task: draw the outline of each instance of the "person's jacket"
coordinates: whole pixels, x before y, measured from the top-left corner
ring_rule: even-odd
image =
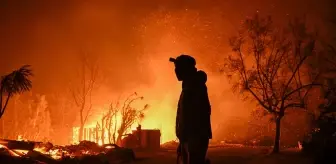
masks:
[[[187,80],[184,80],[182,84],[182,90],[178,104],[178,107],[176,121],[176,135],[180,141],[188,140],[188,138],[204,138],[211,139],[212,135],[210,118],[211,112],[211,108],[208,96],[206,83],[207,79],[206,73],[202,71],[198,71]]]

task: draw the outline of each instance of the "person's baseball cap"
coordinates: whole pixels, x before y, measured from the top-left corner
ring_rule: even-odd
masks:
[[[179,65],[194,66],[196,65],[196,60],[192,57],[188,55],[183,54],[181,55],[176,58],[170,58],[169,61],[174,63],[175,64]]]

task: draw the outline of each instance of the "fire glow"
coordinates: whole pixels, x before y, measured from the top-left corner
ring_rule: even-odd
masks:
[[[161,131],[161,139],[160,144],[165,143],[169,141],[175,140],[174,126],[175,114],[176,109],[174,107],[174,103],[171,97],[169,95],[164,98],[164,100],[159,102],[153,100],[148,102],[149,106],[149,109],[145,111],[144,115],[145,115],[143,119],[135,121],[130,128],[125,131],[125,135],[129,134],[139,126],[137,125],[141,125],[142,129],[155,129]],[[99,108],[96,112],[101,114],[98,114],[89,119],[90,121],[84,126],[83,139],[84,140],[95,142],[100,145],[108,143],[113,143],[109,141],[108,132],[108,128],[104,127],[105,132],[102,138],[101,128],[99,126],[96,132],[97,127],[97,123],[101,123],[103,115],[104,108]],[[112,125],[113,129],[112,134],[115,130],[116,136],[121,123],[122,117],[119,111],[113,121],[117,125]],[[80,127],[73,127],[73,131],[72,140],[73,143],[79,143],[78,136]],[[135,104],[136,107],[141,105]],[[104,138],[104,143],[101,139]]]
[[[138,86],[134,88],[130,88],[123,93],[130,93],[136,91],[142,96],[144,97],[143,101],[135,102],[132,106],[138,109],[143,108],[144,104],[148,104],[149,108],[144,111],[144,118],[140,120],[135,121],[131,128],[126,130],[126,134],[131,133],[140,124],[142,129],[156,129],[160,130],[161,134],[161,144],[171,141],[176,139],[175,130],[175,125],[176,111],[180,87],[173,72],[173,67],[171,63],[167,62],[167,58],[159,58],[155,59],[153,58],[147,62],[151,72],[148,72],[153,75],[154,79],[152,84],[148,86]],[[94,114],[89,116],[88,120],[85,125],[85,128],[91,129],[96,128],[97,122],[101,122],[104,112],[106,112],[106,101],[105,103],[105,107],[101,106],[93,110]],[[78,143],[78,137],[79,127],[74,126],[73,129],[73,134],[72,138],[74,143]],[[120,128],[121,117],[119,113],[116,118],[117,125],[116,129]],[[92,139],[90,140],[99,144],[103,144],[102,143],[101,139],[93,141],[95,137],[91,136],[91,138],[87,135],[87,139]],[[104,143],[108,143],[106,137],[107,133],[105,133],[105,139]],[[108,92],[107,95],[101,96],[105,98],[105,97],[109,97]],[[167,74],[167,76],[162,76],[163,72]],[[118,98],[114,98],[116,99],[120,98],[120,95],[117,95]],[[160,66],[160,70],[156,69]]]

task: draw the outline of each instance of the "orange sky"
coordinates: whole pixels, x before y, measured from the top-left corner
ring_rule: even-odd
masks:
[[[252,1],[242,0],[210,1],[206,0],[180,1],[175,0],[171,1],[118,1],[94,3],[94,1],[62,1],[33,1],[24,3],[23,1],[0,1],[0,73],[5,73],[23,64],[32,64],[34,71],[33,92],[49,95],[62,89],[77,77],[74,76],[79,64],[77,56],[81,50],[99,59],[105,81],[95,95],[95,103],[98,108],[107,104],[116,96],[122,94],[128,94],[135,91],[145,96],[146,101],[153,106],[147,114],[148,119],[146,124],[157,124],[154,126],[161,126],[172,134],[172,129],[174,125],[176,103],[180,89],[180,85],[175,78],[172,65],[168,61],[168,57],[175,57],[182,53],[194,55],[198,61],[198,67],[205,70],[209,75],[208,87],[213,109],[213,127],[215,136],[220,137],[223,132],[223,127],[228,119],[240,116],[244,117],[248,115],[247,106],[238,99],[231,91],[227,80],[218,71],[218,67],[221,63],[224,55],[230,52],[227,46],[227,38],[234,34],[239,26],[239,22],[247,16],[253,14],[257,11],[262,14],[272,14],[278,21],[284,20],[289,16],[306,14],[312,22],[318,22],[320,16],[330,15],[328,7],[332,8],[330,0],[315,1],[311,0],[307,1],[301,0],[294,1],[286,0],[256,0]],[[151,119],[159,115],[167,123],[149,123]]]

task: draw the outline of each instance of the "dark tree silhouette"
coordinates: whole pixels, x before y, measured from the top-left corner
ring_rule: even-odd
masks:
[[[271,17],[261,18],[256,14],[254,17],[246,19],[241,30],[237,36],[230,38],[230,43],[233,53],[226,58],[224,67],[222,71],[228,76],[233,85],[233,91],[240,91],[245,98],[250,98],[255,101],[264,109],[273,116],[276,124],[276,131],[273,152],[275,153],[279,152],[280,140],[280,123],[285,114],[287,109],[294,108],[298,108],[305,109],[307,96],[312,87],[319,84],[315,83],[318,78],[319,73],[307,71],[307,58],[315,54],[315,40],[313,35],[308,34],[305,23],[297,19],[289,23],[289,27],[280,29],[274,27]]]
[[[108,110],[108,118],[107,116],[105,126],[107,130],[109,143],[116,143],[116,139],[117,123],[117,115],[119,111],[119,109],[117,108],[119,105],[119,101],[114,105],[115,104],[111,103]]]
[[[133,103],[138,100],[142,100],[143,98],[142,96],[138,96],[136,92],[126,98],[126,99],[118,110],[121,115],[120,126],[117,132],[118,134],[116,141],[118,144],[121,142],[122,136],[124,136],[128,129],[138,120],[144,118],[144,111],[148,108],[148,104],[145,105],[142,109],[138,109],[133,107],[132,106]]]
[[[97,63],[89,59],[87,55],[83,54],[82,56],[81,54],[81,67],[79,75],[79,84],[71,88],[72,92],[73,99],[77,108],[78,108],[78,112],[80,121],[79,135],[77,140],[82,141],[83,134],[84,130],[84,127],[88,118],[92,108],[92,93],[95,88],[96,88],[98,75],[99,75],[99,68]]]
[[[325,38],[325,37],[320,39],[320,42],[322,49],[317,56],[316,56],[311,60],[310,61],[312,69],[317,69],[321,72],[322,72],[324,77],[334,79],[332,78],[336,78],[336,34],[334,31],[329,31],[329,36]],[[334,30],[336,27],[336,20],[330,20],[332,21],[326,23],[330,23],[331,29]]]
[[[117,142],[115,140],[116,137],[115,136],[117,120],[116,117],[118,113],[118,103],[116,104],[110,103],[107,112],[103,113],[102,117],[100,121],[101,122],[97,122],[96,127],[99,132],[100,130],[100,139],[102,142],[102,144],[105,144],[105,133],[107,133],[107,137],[109,144]],[[99,140],[99,138],[97,138],[97,143]]]
[[[29,77],[33,75],[29,65],[25,65],[20,68],[7,75],[5,75],[1,77],[0,86],[0,118],[2,117],[8,104],[9,100],[13,95],[28,91],[32,88],[32,83]]]

